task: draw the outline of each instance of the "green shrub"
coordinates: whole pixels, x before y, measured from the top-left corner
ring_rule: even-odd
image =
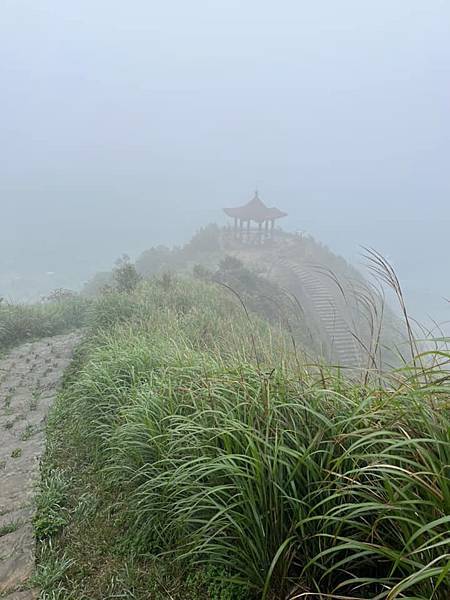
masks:
[[[432,381],[399,373],[395,386],[352,383],[331,372],[299,369],[281,337],[252,316],[249,322],[238,302],[223,291],[205,283],[170,278],[153,280],[125,299],[119,294],[107,295],[96,304],[91,315],[95,331],[77,377],[70,380],[63,397],[67,412],[65,431],[82,460],[94,466],[104,487],[114,493],[114,510],[125,524],[120,529],[133,556],[152,555],[200,564],[226,576],[231,586],[240,585],[244,594],[265,598],[324,596],[328,597],[427,600],[447,600],[450,587],[450,480],[450,434],[448,378],[436,372]]]
[[[118,292],[131,293],[136,289],[141,280],[141,276],[138,273],[135,266],[127,255],[124,255],[116,261],[116,265],[113,271],[113,281],[115,288]]]
[[[71,297],[52,302],[47,302],[31,305],[16,305],[5,303],[0,303],[0,352],[18,344],[34,339],[58,334],[78,328],[83,327],[87,321],[90,301],[76,297]]]
[[[188,243],[181,247],[177,247],[169,248],[165,246],[156,246],[145,251],[136,259],[136,267],[138,272],[145,277],[151,277],[166,272],[185,272],[189,271],[189,267],[199,262],[206,266],[212,267],[216,265],[222,255],[221,244],[221,229],[214,223],[200,229],[192,238]]]
[[[305,390],[277,373],[269,381],[249,366],[227,370],[207,357],[183,352],[183,362],[177,352],[162,353],[162,347],[155,347],[154,363],[145,366],[136,362],[132,380],[124,380],[125,373],[117,363],[118,377],[89,398],[89,419],[82,422],[101,444],[103,467],[113,486],[125,492],[123,508],[128,514],[134,545],[141,551],[165,552],[172,551],[218,567],[232,566],[235,577],[249,583],[258,593],[278,589],[286,591],[298,581],[311,590],[314,585],[329,593],[341,588],[348,594],[358,589],[379,594],[434,563],[444,572],[445,555],[439,565],[442,548],[449,543],[448,532],[450,487],[442,467],[449,463],[448,421],[438,424],[432,410],[412,406],[409,398],[398,400],[391,406],[375,397],[334,396],[331,390]],[[426,599],[435,589],[432,568],[428,579],[416,585],[415,594]],[[397,424],[398,413],[415,413]],[[75,408],[86,413],[83,399]],[[100,383],[97,371],[93,381]]]

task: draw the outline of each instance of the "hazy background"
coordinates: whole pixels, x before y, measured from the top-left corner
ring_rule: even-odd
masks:
[[[0,235],[0,294],[34,294],[30,279],[75,287],[98,269],[108,268],[122,251],[134,255],[153,244],[185,242],[201,224],[222,219],[220,207],[246,202],[257,184],[262,199],[290,213],[283,227],[308,231],[344,256],[358,263],[361,244],[371,245],[389,256],[407,288],[413,309],[421,317],[431,312],[438,319],[450,318],[450,307],[441,298],[450,296],[449,266],[450,186],[450,2],[446,0],[270,0],[113,1],[0,0]]]

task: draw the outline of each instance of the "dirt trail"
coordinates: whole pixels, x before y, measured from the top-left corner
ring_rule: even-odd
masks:
[[[28,600],[36,597],[28,582],[34,568],[34,544],[32,524],[34,486],[39,470],[39,459],[44,448],[44,430],[47,413],[53,401],[65,369],[70,362],[74,348],[80,339],[80,334],[71,333],[26,344],[15,349],[7,357],[0,361],[0,598],[10,600]]]

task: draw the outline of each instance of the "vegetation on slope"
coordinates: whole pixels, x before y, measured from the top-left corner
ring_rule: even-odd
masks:
[[[168,599],[333,598],[445,600],[450,589],[449,385],[445,372],[403,371],[390,385],[367,378],[365,384],[346,381],[337,373],[302,368],[302,359],[280,333],[250,314],[251,322],[235,297],[226,290],[208,283],[164,277],[141,285],[131,294],[111,292],[98,299],[92,312],[91,330],[67,379],[50,421],[36,526],[40,554],[38,576],[44,598],[93,599],[112,597]]]
[[[88,308],[90,303],[86,300],[63,290],[56,290],[47,301],[30,305],[21,305],[11,304],[0,300],[0,353],[18,344],[35,339],[67,332],[81,327],[86,324]]]
[[[197,264],[209,269],[215,269],[219,262],[224,258],[225,254],[221,244],[222,229],[214,223],[200,229],[189,242],[180,247],[176,246],[171,248],[163,245],[152,247],[142,253],[137,259],[135,264],[138,274],[145,278],[149,278],[167,273],[176,274],[190,274]],[[93,276],[85,285],[82,293],[87,296],[95,296],[114,281],[114,270],[107,272],[100,272]]]
[[[274,241],[267,244],[243,244],[236,240],[228,229],[212,224],[203,228],[184,246],[171,248],[160,246],[151,248],[140,255],[133,266],[127,256],[124,264],[135,269],[135,275],[146,279],[164,274],[193,275],[200,279],[221,282],[237,291],[249,309],[270,322],[282,326],[301,348],[308,353],[313,361],[322,360],[342,364],[349,361],[336,349],[343,335],[347,346],[353,347],[358,358],[351,357],[354,363],[390,367],[411,358],[404,350],[407,337],[402,320],[396,317],[384,300],[377,285],[372,285],[353,267],[309,235],[293,234],[278,230]],[[114,285],[118,269],[121,265],[120,261],[111,272],[98,274],[86,284],[83,293],[92,297]],[[313,297],[295,268],[308,272],[316,282],[316,291],[327,304],[321,311],[316,308]],[[371,263],[370,253],[366,257],[369,267]],[[372,346],[376,339],[377,350]]]

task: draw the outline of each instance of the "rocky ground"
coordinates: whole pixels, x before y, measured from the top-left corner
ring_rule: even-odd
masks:
[[[32,522],[34,489],[39,470],[39,460],[44,448],[44,433],[46,417],[61,381],[64,371],[70,362],[73,351],[80,338],[80,334],[73,333],[40,340],[21,346],[11,352],[0,363],[0,598],[10,600],[27,600],[36,597],[36,592],[32,590],[30,580],[34,565],[34,543]]]

